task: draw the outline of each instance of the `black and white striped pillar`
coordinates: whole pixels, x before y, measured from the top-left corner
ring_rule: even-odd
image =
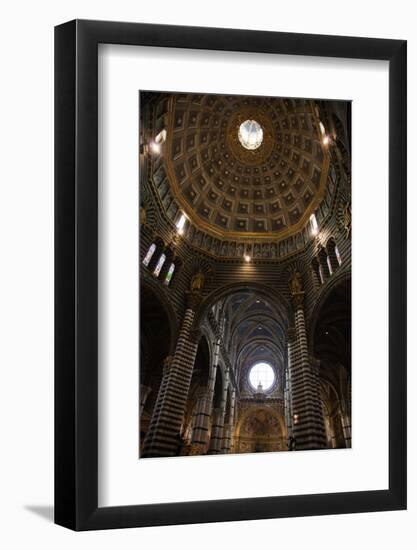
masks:
[[[197,398],[193,413],[192,426],[192,435],[191,442],[193,447],[201,447],[201,452],[197,454],[204,454],[203,450],[206,445],[209,420],[211,413],[211,401],[208,392],[208,387],[200,388]]]
[[[294,348],[296,340],[295,328],[289,328],[287,331],[288,360],[287,368],[285,372],[284,401],[284,411],[287,430],[287,435],[288,439],[287,444],[289,450],[293,450],[293,418],[291,398],[292,393],[290,373],[294,360]]]
[[[198,454],[204,454],[207,450],[209,439],[208,435],[213,406],[214,389],[219,359],[219,341],[214,343],[212,363],[210,369],[208,385],[205,392],[200,396],[196,404],[193,422],[193,428],[192,441],[193,453],[199,451]]]
[[[221,448],[223,435],[224,419],[225,410],[223,405],[213,410],[213,419],[211,431],[211,436],[208,454],[221,454]]]
[[[201,299],[201,294],[194,292],[189,292],[187,296],[187,306],[177,342],[175,352],[170,363],[166,365],[162,381],[148,431],[145,438],[142,457],[174,456],[178,454],[180,443],[180,432],[184,414],[200,335],[192,332],[195,311]]]
[[[299,292],[292,295],[295,313],[295,342],[289,344],[289,353],[292,415],[293,427],[293,436],[295,440],[295,450],[320,449],[326,447],[326,437],[320,393],[319,379],[317,370],[310,364],[308,350],[303,301],[305,292]]]
[[[211,437],[209,447],[208,454],[218,454],[222,453],[223,436],[225,415],[226,409],[227,393],[229,381],[229,376],[227,370],[225,375],[220,404],[220,406],[213,411],[213,420],[211,432]]]
[[[221,452],[224,454],[230,453],[233,444],[234,426],[234,421],[235,403],[236,397],[235,390],[232,390],[231,394],[230,407],[230,411],[228,411],[228,417],[226,422],[224,426]]]

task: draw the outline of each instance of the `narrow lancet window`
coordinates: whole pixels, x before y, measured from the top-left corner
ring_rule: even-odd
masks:
[[[143,260],[143,265],[148,266],[151,259],[156,249],[156,245],[154,242],[149,248]]]
[[[330,276],[333,272],[333,271],[331,263],[329,256],[327,256],[327,265],[329,270]]]
[[[165,254],[161,254],[158,261],[153,273],[157,278],[159,275],[166,258]]]
[[[335,252],[336,256],[339,266],[342,264],[342,261],[340,253],[338,249],[337,245],[335,245]]]
[[[168,286],[170,283],[172,279],[175,269],[175,265],[176,264],[172,263],[171,264],[165,278],[164,284]]]

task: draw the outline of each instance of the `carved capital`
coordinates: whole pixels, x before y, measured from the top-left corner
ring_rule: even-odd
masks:
[[[208,391],[206,386],[199,386],[197,391],[196,392],[196,399],[201,401],[205,401],[208,397]]]
[[[201,292],[204,286],[205,282],[205,277],[204,273],[200,270],[199,270],[192,276],[190,284],[190,288],[191,292],[195,292],[197,293]]]
[[[291,295],[295,295],[300,293],[303,292],[303,284],[301,275],[299,271],[295,270],[292,274],[289,281],[289,285],[291,293]]]

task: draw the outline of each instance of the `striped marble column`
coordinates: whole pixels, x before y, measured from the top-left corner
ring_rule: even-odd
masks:
[[[210,399],[208,395],[208,388],[206,387],[200,389],[197,398],[193,413],[192,428],[192,445],[196,447],[199,446],[204,447],[207,441],[208,422],[211,412],[211,406]]]
[[[205,392],[198,399],[195,409],[193,424],[192,445],[194,454],[204,454],[207,450],[209,440],[208,435],[210,420],[212,414],[214,390],[217,371],[219,358],[219,342],[217,341],[214,345],[212,364],[210,369],[208,385]]]
[[[296,340],[291,351],[293,359],[290,369],[291,397],[293,420],[293,434],[296,450],[319,449],[326,447],[326,438],[320,392],[318,372],[310,363],[309,358],[303,305],[304,291],[292,295],[295,312],[295,332]]]
[[[144,444],[142,457],[175,456],[178,452],[180,441],[180,432],[184,414],[200,335],[191,333],[196,308],[201,299],[200,293],[189,292],[187,296],[187,306],[172,360],[166,367]]]
[[[234,389],[231,394],[230,409],[229,414],[224,426],[221,452],[224,454],[229,454],[232,447],[233,442],[234,422],[235,398],[236,400],[235,393]]]
[[[293,450],[293,417],[291,399],[291,387],[290,372],[293,362],[294,345],[296,341],[295,334],[295,329],[289,328],[287,331],[288,359],[288,365],[285,374],[284,399],[284,409],[288,440],[287,443],[288,450]]]
[[[223,387],[221,399],[220,406],[213,411],[213,420],[211,432],[211,437],[209,447],[208,454],[220,454],[222,451],[223,434],[224,426],[227,393],[228,383],[228,374],[226,371]]]
[[[213,420],[211,432],[211,437],[209,447],[208,454],[221,454],[221,449],[223,434],[224,421],[224,417],[225,413],[224,406],[217,407],[213,411]]]
[[[167,382],[169,369],[172,362],[173,357],[170,355],[164,359],[162,369],[162,378],[158,392],[153,411],[159,410],[165,393],[166,383]],[[143,449],[140,454],[141,458],[143,455]],[[143,448],[144,441],[142,446]],[[141,399],[142,402],[142,396]]]

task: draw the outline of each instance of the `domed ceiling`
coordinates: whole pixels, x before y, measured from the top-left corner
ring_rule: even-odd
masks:
[[[169,96],[164,118],[167,135],[164,151],[164,161],[171,189],[179,206],[193,224],[206,233],[219,239],[238,240],[252,239],[261,240],[281,239],[293,234],[303,228],[324,194],[330,157],[323,144],[313,102],[309,100],[260,97],[188,94],[173,94]],[[253,141],[253,145],[244,139]]]

